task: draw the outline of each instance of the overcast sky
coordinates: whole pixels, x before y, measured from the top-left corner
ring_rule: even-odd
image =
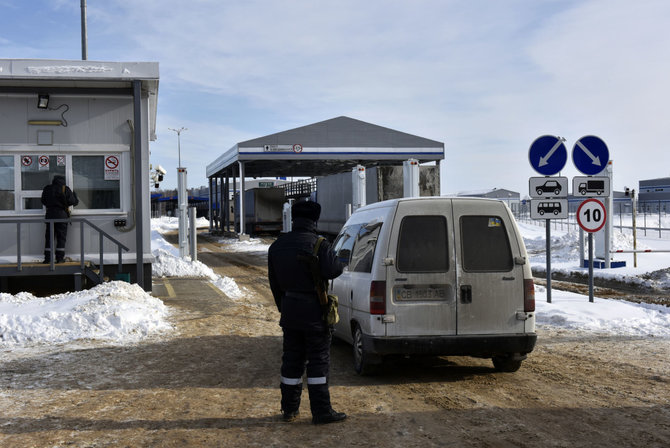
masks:
[[[543,134],[565,136],[569,155],[576,140],[585,135],[597,135],[607,143],[614,168],[614,188],[636,187],[641,179],[670,176],[669,112],[670,94],[670,2],[665,0],[402,0],[274,0],[88,0],[88,59],[99,61],[156,61],[160,63],[157,139],[151,146],[151,161],[169,170],[164,187],[176,187],[177,136],[167,128],[188,127],[181,136],[182,164],[188,168],[188,186],[206,185],[205,166],[238,142],[344,115],[445,143],[446,159],[443,163],[442,193],[504,187],[528,195],[528,177],[537,175],[528,161],[529,145]],[[0,58],[81,59],[80,0],[0,0]],[[569,156],[564,176],[579,175]]]

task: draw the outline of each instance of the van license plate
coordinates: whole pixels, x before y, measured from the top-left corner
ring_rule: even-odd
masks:
[[[396,301],[425,301],[434,300],[436,301],[448,299],[447,289],[447,285],[440,287],[412,287],[408,288],[404,286],[394,288],[394,296]]]

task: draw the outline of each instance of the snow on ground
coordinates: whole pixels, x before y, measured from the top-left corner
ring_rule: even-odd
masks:
[[[631,336],[645,336],[670,337],[670,308],[662,305],[643,304],[611,299],[595,298],[593,303],[589,302],[588,296],[552,289],[552,303],[546,303],[546,287],[536,285],[536,324],[541,325],[547,325],[572,330],[577,330],[603,334],[611,334]]]
[[[234,280],[227,277],[221,277],[205,264],[198,261],[192,261],[190,257],[180,258],[178,249],[164,239],[162,233],[178,230],[178,219],[173,217],[164,217],[151,220],[151,247],[155,260],[152,266],[152,275],[158,277],[208,277],[212,283],[229,297],[233,299],[241,298],[245,293],[238,287]],[[209,227],[208,221],[204,218],[197,218],[195,227]]]
[[[168,318],[169,310],[160,300],[151,296],[136,285],[116,281],[100,285],[89,290],[38,298],[24,292],[14,295],[0,293],[0,347],[9,348],[37,343],[51,344],[90,339],[109,341],[115,344],[133,343],[149,335],[160,334],[169,330]],[[670,308],[658,305],[639,304],[623,301],[597,298],[591,304],[586,296],[556,290],[552,290],[552,304],[546,303],[546,289],[536,285],[536,315],[538,324],[567,329],[617,335],[670,337]],[[232,279],[219,276],[202,263],[179,258],[177,249],[166,241],[161,234],[178,228],[176,218],[152,219],[151,244],[156,261],[153,265],[153,276],[195,276],[207,278],[231,298],[241,297],[243,293]],[[669,288],[670,254],[652,253],[638,255],[638,268],[632,268],[632,254],[622,254],[616,259],[627,259],[628,267],[620,269],[596,270],[596,275],[614,277],[625,281],[642,283],[661,288]],[[552,230],[552,271],[559,270],[585,272],[579,265],[577,252],[579,232]],[[536,225],[519,223],[533,266],[545,267],[545,228]],[[242,241],[223,239],[229,250],[267,252],[268,245],[259,240]],[[649,236],[639,238],[638,248],[670,249],[670,240]],[[632,237],[615,232],[614,248],[632,249]],[[208,221],[199,219],[197,227],[208,227]]]
[[[634,255],[629,253],[612,253],[614,261],[626,261],[626,266],[622,268],[610,269],[594,269],[594,277],[614,279],[624,282],[662,290],[670,288],[670,252],[652,252],[637,254],[637,267],[634,267]],[[580,267],[579,258],[579,231],[574,229],[566,230],[551,228],[551,272],[572,273],[579,273],[586,276],[589,268]],[[519,227],[524,239],[532,267],[544,270],[546,266],[546,229],[539,225],[527,222],[520,222]],[[637,250],[670,250],[670,238],[665,234],[663,239],[659,239],[658,232],[649,231],[646,237],[638,230],[637,243]],[[621,231],[615,227],[612,233],[612,250],[633,250],[633,236],[630,230]],[[588,258],[586,242],[583,247]],[[669,223],[663,227],[670,227]]]
[[[36,343],[62,343],[78,340],[91,339],[111,341],[118,343],[132,343],[150,335],[170,330],[171,326],[167,322],[169,311],[162,301],[153,297],[136,284],[116,281],[98,285],[89,290],[40,298],[24,292],[14,295],[0,293],[0,346],[9,346]]]

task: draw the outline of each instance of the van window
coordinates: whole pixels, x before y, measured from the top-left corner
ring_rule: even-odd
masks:
[[[372,264],[378,236],[382,225],[379,221],[373,224],[362,226],[359,231],[356,241],[352,250],[352,253],[350,265],[350,270],[357,272],[371,272],[372,268]]]
[[[445,272],[449,270],[448,257],[447,224],[444,216],[405,216],[401,222],[397,253],[397,271],[402,272]]]
[[[512,255],[506,229],[503,221],[500,217],[490,216],[463,216],[460,221],[462,240],[462,257],[464,270],[470,272],[487,272],[510,271],[513,266]]]
[[[334,250],[338,259],[342,262],[348,265],[350,261],[351,257],[352,248],[356,239],[357,234],[362,225],[359,224],[343,228],[334,245]]]

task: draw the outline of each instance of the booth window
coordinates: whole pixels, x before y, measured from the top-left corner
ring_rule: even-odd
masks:
[[[78,209],[120,209],[120,180],[116,179],[111,179],[105,174],[104,156],[72,156],[73,188],[79,199]]]
[[[65,163],[58,164],[57,160],[57,156],[36,156],[21,156],[21,189],[24,191],[42,191],[44,187],[52,182],[54,176],[58,175],[65,176]]]
[[[15,191],[14,180],[14,156],[0,156],[0,210],[14,210],[15,204],[15,196],[14,189]]]

